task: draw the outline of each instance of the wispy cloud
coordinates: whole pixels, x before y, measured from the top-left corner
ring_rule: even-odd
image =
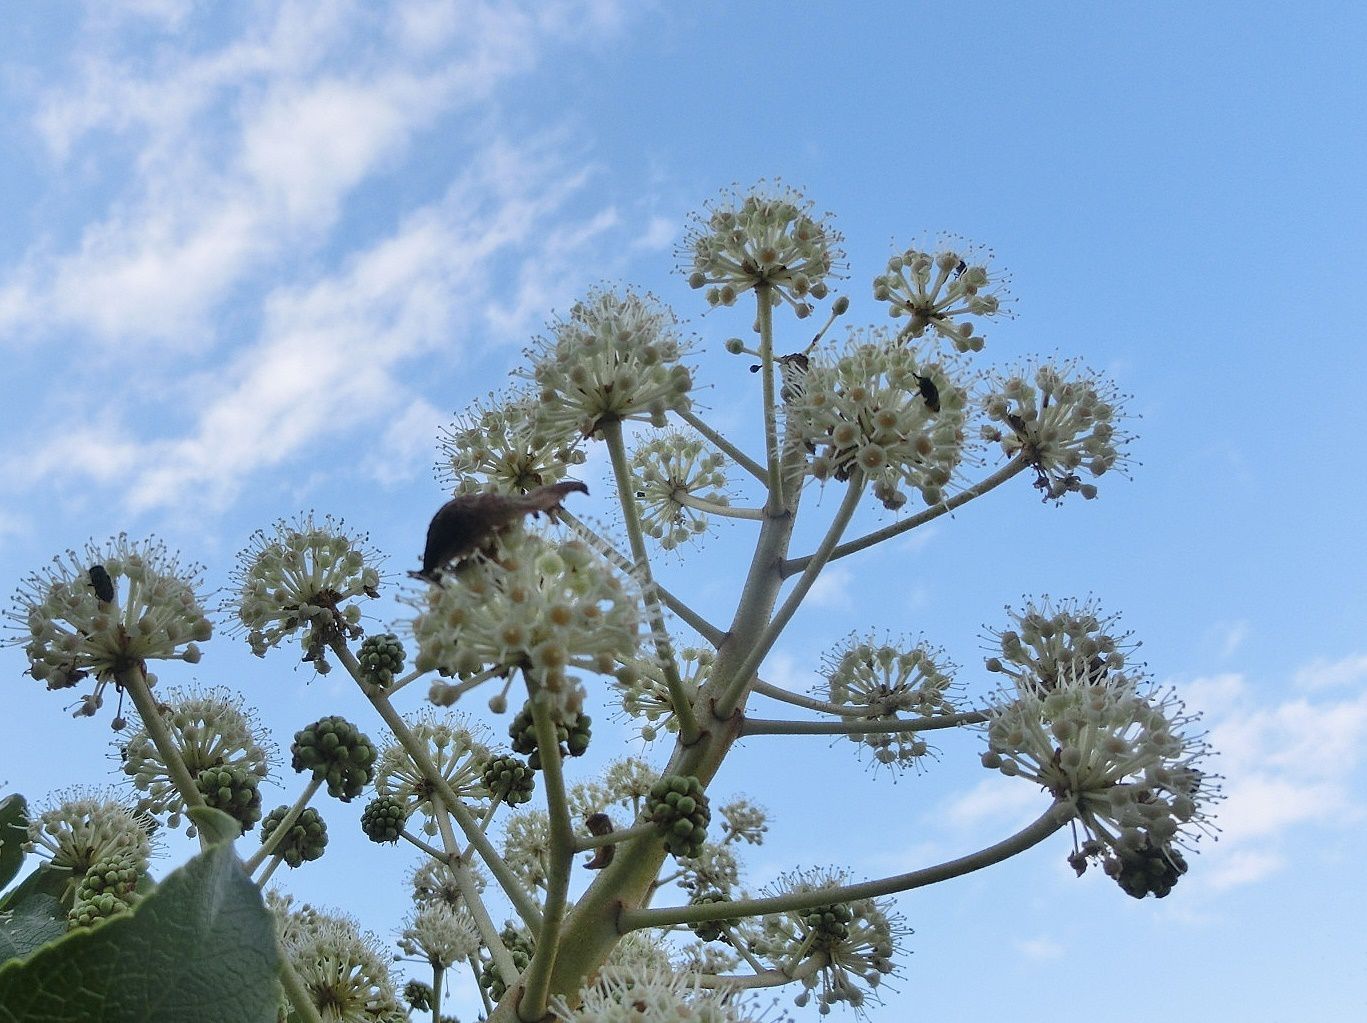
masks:
[[[1300,689],[1312,691],[1345,687],[1367,680],[1367,654],[1355,654],[1336,659],[1318,658],[1297,671],[1293,678],[1294,684]]]

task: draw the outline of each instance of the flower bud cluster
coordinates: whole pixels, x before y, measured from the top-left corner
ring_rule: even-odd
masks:
[[[291,749],[293,769],[297,772],[310,772],[315,780],[325,781],[330,795],[347,803],[360,794],[373,778],[377,750],[368,737],[347,720],[338,716],[326,716],[296,733]]]
[[[46,856],[52,868],[71,871],[73,877],[81,877],[97,863],[117,859],[131,859],[144,871],[151,853],[150,835],[155,827],[153,819],[142,811],[133,809],[111,791],[100,789],[76,788],[57,793],[54,805],[29,818],[25,850]]]
[[[796,191],[776,183],[771,187],[763,181],[744,195],[734,191],[692,217],[693,224],[680,251],[690,288],[706,288],[705,296],[710,306],[732,306],[742,293],[767,284],[773,305],[785,300],[801,318],[810,315],[812,307],[807,299],[824,299],[828,293],[827,277],[834,277],[844,255],[838,248],[842,236],[822,218],[811,216],[813,204]]]
[[[1022,455],[1036,472],[1035,486],[1042,491],[1044,501],[1061,499],[1068,493],[1080,493],[1086,500],[1096,497],[1096,486],[1082,481],[1077,472],[1083,468],[1096,478],[1128,460],[1126,449],[1131,436],[1116,426],[1123,416],[1123,398],[1111,382],[1070,362],[1058,366],[1042,365],[1031,372],[1028,368],[1006,375],[983,400],[984,412],[993,423],[982,427],[982,437],[1000,444],[1006,456]]]
[[[360,609],[354,597],[378,598],[380,581],[377,555],[368,547],[366,535],[353,536],[329,516],[316,524],[311,512],[293,522],[278,520],[272,532],[256,531],[239,557],[239,566],[233,577],[239,591],[234,607],[254,653],[263,657],[268,649],[302,630],[303,660],[313,663],[321,674],[331,670],[325,656],[329,644],[340,639],[356,639],[362,634]]]
[[[722,506],[730,504],[726,491],[725,456],[707,448],[700,439],[675,431],[655,437],[635,450],[631,461],[634,491],[641,508],[641,520],[646,533],[659,542],[662,549],[672,550],[706,532],[708,525],[706,512],[683,503],[681,499],[696,499]]]
[[[728,942],[724,930],[736,927],[741,922],[737,919],[722,919],[692,923],[687,926],[701,940],[706,942],[717,941]],[[705,905],[725,903],[731,901],[726,895],[720,892],[704,890],[692,896],[689,901],[689,905]]]
[[[209,807],[222,811],[238,821],[244,833],[251,830],[262,817],[262,799],[259,789],[259,777],[246,766],[226,766],[205,769],[196,775],[196,786]]]
[[[484,797],[483,771],[492,754],[488,744],[489,732],[484,726],[453,712],[442,714],[429,711],[405,719],[407,728],[454,793],[460,799],[478,800]],[[377,794],[402,800],[406,814],[421,813],[426,819],[423,832],[434,836],[438,829],[433,797],[439,797],[432,784],[402,745],[395,740],[387,743],[381,750],[376,763],[374,781]]]
[[[654,740],[662,729],[668,733],[677,732],[678,726],[671,694],[658,656],[653,651],[633,658],[621,665],[615,673],[616,687],[620,694],[623,715],[642,722],[639,735],[647,742]],[[693,694],[707,680],[716,652],[709,648],[686,647],[678,652],[680,677],[686,691]]]
[[[1019,689],[1037,686],[1045,693],[1054,687],[1061,676],[1071,677],[1079,672],[1100,681],[1108,672],[1124,669],[1128,657],[1140,645],[1131,639],[1132,633],[1117,630],[1120,615],[1105,615],[1097,602],[1064,600],[1056,604],[1047,596],[1038,603],[1028,600],[1021,610],[1005,609],[1013,624],[1000,630],[990,630],[986,637],[994,654],[985,661],[986,670],[1007,675]]]
[[[99,920],[128,911],[137,901],[136,889],[146,864],[130,851],[125,851],[93,864],[77,886],[72,907],[68,914],[68,928],[87,927]]]
[[[475,556],[458,573],[444,576],[439,584],[428,586],[415,598],[420,610],[412,625],[420,649],[416,667],[466,677],[484,669],[525,671],[559,706],[561,716],[572,717],[582,705],[583,691],[566,670],[575,667],[609,674],[620,660],[635,654],[639,642],[637,597],[599,556],[578,540],[559,544],[516,528],[504,535],[496,557]]]
[[[146,671],[147,660],[178,659],[197,664],[201,655],[198,644],[210,639],[212,628],[195,591],[201,580],[199,565],[183,565],[160,541],[134,542],[122,533],[101,547],[89,543],[81,552],[70,550],[55,559],[46,571],[32,573],[21,582],[7,616],[16,635],[8,642],[23,646],[29,662],[29,674],[52,690],[72,687],[93,676],[95,688],[82,701],[78,716],[92,716],[101,706],[104,687],[111,682],[121,687],[132,670]]]
[[[261,780],[269,776],[274,750],[268,741],[257,738],[262,729],[237,694],[222,686],[203,690],[177,690],[170,692],[158,711],[190,775],[197,778],[203,771],[224,769]],[[142,794],[139,807],[157,816],[165,815],[170,828],[180,828],[186,807],[170,771],[145,724],[135,719],[136,726],[121,750],[122,770]],[[246,781],[237,782],[238,798]],[[187,823],[187,833],[194,836],[194,826]],[[251,826],[242,817],[238,817],[245,827]],[[235,816],[227,807],[218,807]]]
[[[812,909],[786,912],[763,918],[761,931],[752,941],[753,950],[777,964],[788,963],[791,970],[793,954],[820,962],[817,970],[803,972],[804,990],[795,1001],[804,1006],[815,992],[822,1014],[839,1001],[859,1010],[883,978],[896,970],[892,959],[898,942],[909,933],[899,916],[889,912],[887,900],[861,899]],[[847,884],[849,878],[840,870],[809,870],[784,875],[774,893],[811,892]]]
[[[483,783],[491,798],[496,798],[509,805],[517,805],[530,801],[535,787],[535,768],[525,761],[513,755],[504,754],[489,757],[482,774]]]
[[[1204,739],[1187,731],[1196,720],[1170,690],[1160,690],[1117,670],[1098,675],[1076,661],[1066,664],[1050,686],[1038,680],[1019,683],[999,694],[986,727],[988,750],[983,756],[983,766],[1036,783],[1075,812],[1090,840],[1071,861],[1080,871],[1088,858],[1098,859],[1133,894],[1142,879],[1157,876],[1154,894],[1166,894],[1186,866],[1173,846],[1210,827],[1202,803],[1216,797],[1212,778],[1198,767],[1209,751]]]
[[[326,824],[317,810],[310,807],[304,809],[286,834],[274,847],[275,855],[279,855],[290,868],[297,868],[305,861],[313,861],[322,857],[328,841]],[[281,805],[267,814],[261,824],[261,839],[264,846],[289,813],[289,806]]]
[[[382,690],[392,685],[396,676],[403,671],[405,660],[405,650],[399,638],[391,633],[369,636],[363,641],[357,655],[363,681]]]
[[[529,701],[514,718],[508,729],[514,751],[528,756],[528,765],[532,771],[542,770],[542,758]],[[590,715],[580,713],[568,721],[556,720],[555,728],[561,756],[579,757],[586,752],[592,736]]]
[[[553,436],[576,430],[585,437],[595,434],[603,421],[644,420],[663,428],[668,410],[687,410],[693,381],[689,369],[679,361],[687,349],[675,330],[675,315],[652,299],[628,291],[620,295],[605,290],[594,292],[571,308],[569,317],[552,325],[550,338],[538,339],[526,353],[532,365],[529,371],[517,371],[533,379],[538,390],[540,406],[536,414],[537,431]]]
[[[790,407],[789,435],[816,453],[808,469],[817,480],[847,480],[857,472],[872,483],[873,493],[887,509],[897,510],[907,501],[904,486],[918,490],[927,505],[938,504],[963,452],[966,395],[951,379],[956,368],[945,359],[927,360],[918,350],[893,341],[882,331],[852,331],[843,351],[818,351],[812,355],[802,390]]]
[[[897,723],[903,716],[926,717],[955,713],[951,698],[953,666],[940,651],[922,642],[911,645],[879,640],[876,636],[852,636],[824,658],[824,692],[829,702],[859,710],[859,720],[868,719],[871,729],[868,733],[851,733],[847,738],[872,752],[875,765],[899,768],[919,764],[930,752],[930,747],[917,733],[877,731],[877,725]]]
[[[511,956],[514,966],[520,973],[525,970],[530,963],[535,948],[530,933],[508,922],[500,932],[500,938]],[[507,989],[500,972],[491,959],[482,964],[479,977],[479,983],[494,1001],[500,1000]]]
[[[886,272],[874,278],[873,288],[875,300],[888,303],[890,316],[909,319],[899,338],[921,338],[929,329],[947,340],[961,353],[982,350],[985,338],[974,333],[974,323],[966,316],[993,317],[1000,313],[1009,277],[987,267],[993,253],[987,252],[980,263],[972,246],[965,247],[942,244],[934,252],[912,247],[889,259]]]
[[[437,478],[458,493],[491,492],[505,494],[519,494],[564,480],[569,466],[584,463],[585,455],[577,446],[582,436],[574,428],[553,430],[538,416],[540,405],[535,394],[523,392],[500,397],[490,394],[487,403],[478,402],[441,432],[439,446],[442,456],[437,465]]]
[[[396,843],[401,835],[408,816],[403,801],[391,796],[379,796],[367,803],[362,813],[361,820],[362,831],[369,840],[378,844]]]
[[[666,850],[677,857],[697,857],[702,850],[711,816],[708,798],[696,776],[666,775],[652,786],[647,811],[648,818],[655,823],[657,831],[664,840]]]

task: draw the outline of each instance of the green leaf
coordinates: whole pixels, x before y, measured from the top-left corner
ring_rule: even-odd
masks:
[[[64,909],[70,908],[73,891],[71,884],[72,874],[71,870],[54,868],[42,861],[22,882],[0,898],[0,912],[16,910],[28,899],[36,895],[50,896],[63,902]]]
[[[22,845],[27,838],[27,806],[23,795],[11,794],[0,801],[0,889],[4,889],[19,872],[25,855]]]
[[[59,900],[49,895],[35,893],[21,903],[14,911],[0,914],[0,962],[26,956],[42,946],[63,936],[67,932],[66,913]]]
[[[223,811],[207,806],[201,806],[188,809],[188,816],[204,836],[213,844],[233,841],[242,834],[242,826],[240,822]]]
[[[279,961],[273,920],[229,843],[212,847],[166,877],[132,912],[71,933],[24,959],[0,965],[0,1023],[236,1023],[275,1023]]]

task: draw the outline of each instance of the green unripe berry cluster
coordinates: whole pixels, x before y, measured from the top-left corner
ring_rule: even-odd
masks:
[[[131,894],[121,895],[112,890],[80,894],[86,891],[83,884],[76,897],[67,919],[69,929],[88,927],[99,921],[128,911],[135,900]]]
[[[852,910],[845,904],[836,904],[806,910],[801,913],[804,924],[814,932],[813,945],[819,948],[828,948],[846,939],[849,934],[849,924],[855,919]]]
[[[1134,852],[1127,851],[1107,861],[1105,868],[1125,893],[1136,899],[1141,899],[1152,893],[1159,899],[1167,896],[1188,868],[1186,861],[1177,849],[1159,849],[1150,844]]]
[[[292,827],[275,848],[275,852],[292,868],[296,868],[306,861],[314,861],[322,856],[327,843],[327,827],[320,814],[312,808],[305,808]],[[272,834],[288,814],[289,807],[282,805],[271,811],[261,823],[261,834],[263,845],[269,840]]]
[[[421,1012],[430,1012],[433,995],[432,987],[418,980],[410,980],[403,989],[403,999],[415,1010]]]
[[[103,893],[108,893],[123,897],[133,895],[142,872],[141,864],[137,857],[131,854],[122,856],[112,855],[93,864],[86,873],[77,891],[78,900],[83,896],[92,896]]]
[[[403,801],[391,796],[380,796],[369,802],[362,812],[361,823],[362,830],[373,843],[395,843],[399,839],[408,815]]]
[[[364,640],[358,652],[358,660],[364,681],[383,689],[393,684],[395,677],[403,671],[405,660],[405,650],[397,635],[390,633],[371,636]]]
[[[252,829],[262,815],[262,798],[260,793],[258,776],[245,766],[207,768],[196,776],[196,785],[208,806],[227,813],[241,824],[244,833]]]
[[[723,932],[723,928],[736,927],[740,922],[736,919],[723,919],[690,923],[689,928],[703,941],[720,941],[730,943]],[[724,894],[714,891],[705,891],[694,895],[690,900],[690,905],[718,904],[730,901]]]
[[[535,771],[529,764],[512,755],[496,755],[487,760],[482,773],[482,780],[491,797],[499,798],[508,805],[516,805],[530,801],[535,787]]]
[[[352,724],[339,716],[327,716],[296,733],[292,747],[292,766],[295,771],[310,771],[315,779],[326,781],[329,794],[346,802],[358,796],[372,780],[377,752],[372,742]]]
[[[509,727],[513,750],[528,756],[528,762],[532,770],[540,770],[542,766],[530,705],[524,705],[523,709],[517,714]],[[560,721],[556,721],[556,732],[561,755],[575,757],[583,755],[587,750],[591,737],[591,719],[589,715],[580,713],[572,724],[567,725]]]
[[[530,964],[534,949],[529,935],[507,924],[500,933],[500,937],[508,951],[518,972],[522,974]],[[494,963],[491,960],[482,964],[479,977],[479,983],[488,993],[491,999],[496,1002],[506,993],[507,987]]]
[[[693,776],[665,775],[651,787],[647,810],[647,814],[664,840],[666,849],[677,857],[694,857],[699,855],[705,842],[710,815],[708,800],[697,778]]]

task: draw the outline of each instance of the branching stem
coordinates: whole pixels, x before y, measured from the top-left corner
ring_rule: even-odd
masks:
[[[742,724],[741,735],[829,735],[852,734],[885,734],[928,731],[982,723],[988,719],[986,712],[972,711],[957,714],[909,719],[867,719],[832,721],[774,720],[747,718]]]

